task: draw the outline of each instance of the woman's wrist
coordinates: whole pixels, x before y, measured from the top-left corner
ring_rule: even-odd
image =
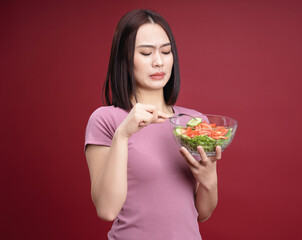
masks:
[[[129,137],[123,130],[124,129],[117,128],[114,134],[113,138],[116,139],[122,139],[128,141]]]
[[[217,189],[218,182],[217,181],[217,176],[214,177],[210,179],[207,180],[209,181],[199,182],[199,187],[197,188],[201,187],[206,190],[210,191],[214,189]]]

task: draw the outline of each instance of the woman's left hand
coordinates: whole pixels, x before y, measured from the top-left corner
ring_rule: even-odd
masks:
[[[207,156],[204,150],[201,146],[198,146],[197,149],[201,158],[201,161],[197,161],[188,151],[186,148],[182,147],[180,148],[180,152],[184,158],[187,162],[190,169],[191,169],[192,173],[197,181],[202,185],[208,187],[206,186],[210,186],[213,184],[217,184],[217,177],[216,166],[217,160],[221,159],[221,147],[217,146],[216,148],[216,152],[215,156],[211,157],[207,157]]]

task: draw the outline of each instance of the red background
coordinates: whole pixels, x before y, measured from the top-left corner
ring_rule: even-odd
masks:
[[[301,239],[301,204],[302,198],[300,170],[302,166],[301,143],[301,105],[302,7],[301,1],[238,1],[209,0],[205,1],[169,1],[155,0],[142,2],[136,1],[1,1],[0,13],[1,31],[1,192],[1,239],[105,239],[111,223],[101,221],[97,216],[90,198],[90,181],[83,149],[85,127],[90,114],[101,105],[101,88],[106,73],[112,36],[117,23],[121,16],[128,11],[137,8],[150,8],[162,14],[170,24],[178,44],[182,83],[178,105],[194,108],[204,113],[213,113],[231,116],[239,121],[238,131],[230,148],[225,151],[219,165],[219,203],[210,220],[199,225],[204,240]]]

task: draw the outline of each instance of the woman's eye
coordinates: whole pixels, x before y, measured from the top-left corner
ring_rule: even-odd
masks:
[[[147,53],[141,52],[141,54],[145,56],[148,56],[152,53]]]
[[[161,52],[164,54],[167,55],[171,53],[171,51],[170,51]]]

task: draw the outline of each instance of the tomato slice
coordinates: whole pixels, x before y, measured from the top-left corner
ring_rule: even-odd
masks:
[[[199,135],[199,132],[196,130],[194,130],[190,127],[189,126],[184,134],[192,138],[193,137]]]
[[[216,140],[221,139],[228,139],[228,137],[222,136],[211,136],[212,138]]]
[[[205,135],[210,136],[211,135],[211,131],[207,130],[202,130],[202,129],[198,131],[199,133],[199,135]]]
[[[184,134],[188,136],[191,134],[192,130],[192,128],[190,127],[188,127],[185,132]]]
[[[196,136],[205,135],[212,137],[214,139],[228,139],[228,137],[223,136],[226,135],[228,131],[224,126],[216,126],[216,123],[210,124],[203,122],[193,127],[188,127],[184,134],[192,138]]]
[[[194,127],[199,130],[199,129],[206,130],[204,129],[208,130],[212,130],[212,126],[210,124],[203,122],[198,125]]]
[[[212,134],[215,135],[220,135],[224,136],[228,131],[228,129],[222,128],[217,129],[217,128],[213,130]]]
[[[201,125],[203,129],[207,129],[212,130],[212,126],[209,124],[204,122],[199,125]]]

